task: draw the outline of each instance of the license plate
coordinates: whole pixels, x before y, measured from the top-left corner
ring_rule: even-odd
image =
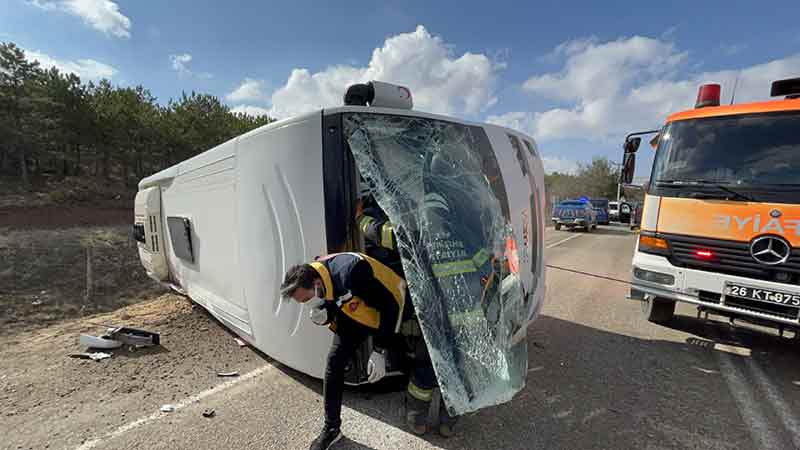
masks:
[[[740,285],[736,284],[727,284],[725,292],[726,296],[733,296],[758,301],[778,304],[793,307],[800,307],[800,294],[793,294],[766,289]]]

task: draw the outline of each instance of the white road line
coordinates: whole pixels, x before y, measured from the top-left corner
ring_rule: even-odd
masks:
[[[583,236],[580,234],[576,234],[572,236],[571,236],[560,241],[558,241],[552,244],[547,245],[545,248],[548,249],[555,247],[573,239]]]
[[[755,398],[754,394],[751,390],[751,384],[745,378],[729,354],[715,351],[714,353],[718,359],[723,377],[728,385],[731,394],[739,410],[741,418],[747,426],[750,435],[756,447],[761,450],[781,449],[781,445],[776,439],[776,430],[771,429],[761,408]]]
[[[800,449],[800,422],[789,406],[783,399],[779,391],[754,359],[748,357],[747,365],[759,386],[766,396],[767,399],[771,404],[787,431],[790,435],[795,448]]]
[[[194,395],[186,398],[178,403],[174,405],[176,411],[171,413],[156,412],[148,416],[142,417],[134,421],[121,426],[113,431],[102,436],[88,441],[79,446],[76,450],[88,450],[93,448],[104,441],[114,438],[144,425],[162,418],[188,406],[210,396],[230,388],[237,384],[251,379],[257,376],[275,369],[275,365],[265,365],[234,379],[230,380]]]

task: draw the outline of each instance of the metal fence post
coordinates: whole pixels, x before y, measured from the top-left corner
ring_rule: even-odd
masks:
[[[91,298],[92,292],[93,279],[92,258],[92,247],[87,245],[86,250],[86,285],[85,296],[84,300],[88,303]]]

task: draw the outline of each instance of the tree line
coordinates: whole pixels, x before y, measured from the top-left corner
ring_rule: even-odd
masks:
[[[577,172],[573,174],[559,173],[557,172],[545,175],[545,182],[548,195],[548,201],[558,201],[566,199],[574,199],[582,197],[595,198],[606,198],[610,200],[616,200],[619,171],[607,158],[595,158],[590,164],[580,164]]]
[[[16,176],[27,190],[36,176],[65,177],[72,176],[93,177],[102,182],[132,186],[141,178],[204,151],[229,139],[272,121],[269,117],[234,113],[215,96],[192,92],[162,104],[143,86],[116,86],[106,79],[95,82],[83,82],[76,74],[60,72],[57,68],[44,69],[37,61],[27,59],[23,50],[12,43],[2,42],[0,46],[0,175]]]

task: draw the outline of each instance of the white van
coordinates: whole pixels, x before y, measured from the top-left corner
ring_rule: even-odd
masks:
[[[348,93],[364,94],[362,99],[347,96],[348,103],[362,104],[330,108],[265,125],[140,181],[136,198],[134,230],[143,266],[151,277],[190,297],[251,345],[293,369],[321,379],[332,335],[328,329],[312,323],[302,305],[280,299],[279,288],[286,268],[331,253],[363,250],[363,239],[355,222],[356,194],[362,179],[371,184],[376,199],[393,222],[411,294],[449,411],[458,414],[506,401],[524,385],[527,368],[526,329],[542,307],[544,296],[543,243],[544,170],[533,139],[512,129],[413,111],[409,90],[381,82],[352,86]],[[346,375],[350,385],[366,382],[366,360],[372,350],[365,347]],[[488,278],[476,269],[488,260],[494,268]]]

